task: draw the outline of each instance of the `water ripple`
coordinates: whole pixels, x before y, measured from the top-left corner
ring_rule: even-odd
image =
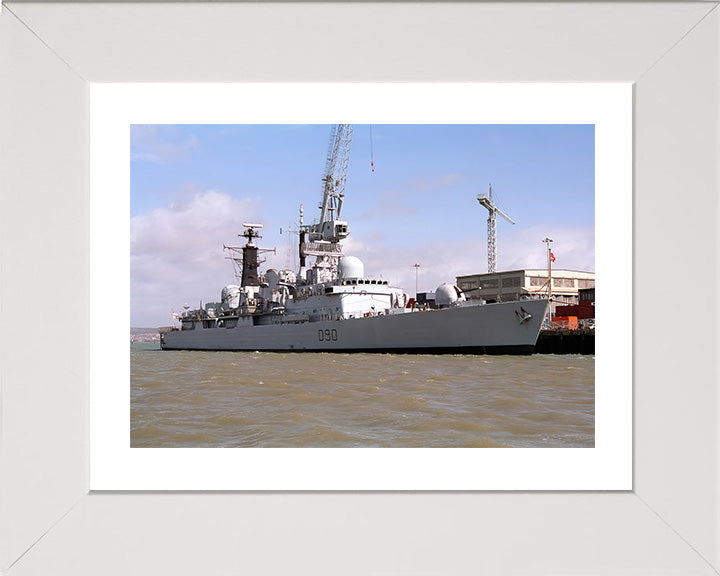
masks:
[[[352,354],[307,353],[299,354],[224,352],[158,351],[148,344],[131,345],[131,446],[136,447],[575,447],[594,447],[594,357],[549,355],[511,356]]]

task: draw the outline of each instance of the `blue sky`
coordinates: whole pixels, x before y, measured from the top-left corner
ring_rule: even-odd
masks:
[[[498,217],[498,270],[546,267],[544,237],[552,237],[556,268],[594,271],[595,133],[591,125],[355,125],[342,218],[349,221],[350,236],[344,245],[344,253],[358,256],[365,262],[366,274],[380,276],[414,293],[416,261],[420,264],[419,290],[431,290],[454,276],[487,271],[487,212],[475,199],[492,183],[497,203],[516,222],[515,226]],[[240,244],[241,223],[250,220],[264,224],[262,246],[276,249],[264,267],[295,268],[296,237],[287,234],[288,225],[297,225],[299,205],[304,204],[306,224],[318,217],[330,125],[134,125],[131,129],[131,325],[138,326],[168,325],[171,309],[216,300],[223,285],[235,282],[229,261],[223,259],[222,244]]]

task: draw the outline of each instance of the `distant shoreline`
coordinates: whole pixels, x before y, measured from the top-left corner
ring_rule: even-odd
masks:
[[[157,328],[130,327],[130,342],[154,342],[159,341],[160,338],[159,333]]]

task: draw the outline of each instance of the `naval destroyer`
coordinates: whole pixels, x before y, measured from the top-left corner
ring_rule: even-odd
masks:
[[[333,126],[327,158],[319,221],[309,225],[303,225],[302,206],[298,231],[300,271],[267,269],[263,274],[259,271],[261,249],[257,244],[262,224],[243,223],[245,243],[242,247],[226,247],[238,269],[239,283],[225,286],[221,291],[220,300],[176,315],[180,325],[160,329],[161,348],[167,350],[206,350],[421,353],[532,354],[549,303],[545,298],[493,303],[466,299],[460,289],[450,284],[442,284],[436,291],[436,309],[419,304],[400,288],[389,285],[386,280],[365,274],[363,263],[356,257],[343,254],[341,242],[348,236],[348,222],[340,218],[352,131],[352,125]],[[307,258],[315,259],[311,266],[307,265]]]

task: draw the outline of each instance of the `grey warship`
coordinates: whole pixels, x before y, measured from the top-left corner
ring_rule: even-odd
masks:
[[[178,318],[180,325],[160,329],[161,348],[165,350],[203,350],[301,352],[374,352],[383,353],[532,354],[550,302],[544,298],[509,302],[487,303],[467,299],[455,285],[443,284],[436,290],[436,309],[421,306],[400,288],[389,285],[386,280],[365,274],[364,265],[357,257],[342,254],[342,242],[348,235],[348,222],[340,219],[352,130],[352,125],[336,125],[332,131],[327,157],[319,221],[304,226],[302,206],[298,231],[300,271],[269,269],[262,274],[259,269],[261,248],[255,243],[261,237],[262,224],[245,223],[242,235],[247,241],[240,247],[226,247],[240,270],[239,283],[222,287],[219,301],[192,310],[187,307]],[[307,258],[314,259],[312,266],[307,266]]]

